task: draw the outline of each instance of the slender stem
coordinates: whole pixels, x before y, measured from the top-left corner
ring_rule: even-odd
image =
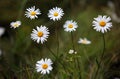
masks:
[[[71,38],[73,50],[75,51],[74,40],[73,33],[71,31]],[[79,69],[80,72],[80,68],[78,59],[77,59],[73,61],[76,61],[77,64],[75,64],[75,67]],[[81,79],[81,75],[80,73],[79,79]]]
[[[58,31],[58,27],[56,26],[55,32],[56,30],[56,34],[57,46],[57,55],[58,57],[59,49],[59,42]]]
[[[74,43],[73,34],[71,31],[71,38],[73,50],[75,51]]]
[[[43,75],[43,79],[48,79],[47,76],[48,75]]]
[[[102,34],[103,40],[103,50],[100,58],[100,62],[97,62],[97,67],[98,65],[97,70],[93,79],[97,79],[96,78],[100,69],[100,67],[102,62],[103,56],[104,58],[105,48],[105,39],[104,34]]]
[[[79,79],[81,79],[81,75],[80,70],[81,72],[79,62],[77,57],[77,61],[79,72]]]
[[[45,79],[45,75],[43,75],[43,79]]]
[[[73,0],[70,0],[71,12],[72,15],[73,10],[74,6],[73,8],[74,3],[73,5]]]
[[[20,21],[22,14],[23,10],[27,2],[27,0],[23,0],[21,4],[20,10],[19,11],[18,18]]]
[[[47,45],[45,42],[46,47],[55,58],[58,59],[58,58],[54,53]]]
[[[47,43],[46,45],[45,43],[46,47],[55,58],[57,60],[58,60],[58,56],[56,56],[52,50],[47,46]],[[63,65],[61,62],[62,61],[59,61],[60,65],[64,68],[65,72],[67,72],[65,69],[64,63]]]
[[[86,51],[86,47],[84,45],[84,52],[83,52],[88,62],[91,63],[91,62],[88,55],[87,55]]]
[[[102,63],[102,60],[104,56],[105,50],[105,38],[103,33],[103,51],[101,57],[101,59],[100,63]]]
[[[28,78],[29,79],[30,79],[30,74],[27,67],[26,67]]]

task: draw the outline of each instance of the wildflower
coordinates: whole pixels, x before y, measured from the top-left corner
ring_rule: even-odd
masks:
[[[85,44],[91,44],[91,41],[90,41],[85,38],[84,39],[80,38],[78,42],[78,43]]]
[[[64,30],[68,32],[76,31],[76,29],[78,26],[76,22],[72,20],[68,20],[68,22],[67,20],[63,26]]]
[[[102,16],[100,15],[96,18],[94,18],[93,25],[93,26],[95,30],[100,32],[101,31],[103,33],[107,32],[108,29],[109,31],[112,26],[112,22],[111,24],[110,20],[111,22],[111,18],[106,16]]]
[[[71,49],[70,49],[68,53],[71,54],[77,54],[77,52]]]
[[[4,34],[5,30],[5,28],[1,27],[0,28],[0,37]]]
[[[75,51],[70,49],[69,52],[69,54],[73,54],[74,52]]]
[[[35,11],[35,6],[32,7],[25,10],[27,10],[25,13],[26,17],[32,19],[38,18],[38,16],[36,16],[41,14],[41,13],[39,9],[36,9]]]
[[[37,61],[36,66],[36,68],[37,72],[41,72],[41,74],[49,74],[50,72],[51,70],[52,72],[53,67],[51,65],[53,64],[51,60],[52,59],[48,59],[46,57],[44,61],[44,59],[42,59],[39,61]]]
[[[21,25],[21,21],[17,21],[15,22],[11,22],[10,24],[12,29],[13,27],[14,29],[20,26]]]
[[[33,29],[31,36],[32,40],[37,41],[38,44],[40,41],[43,45],[43,42],[47,41],[47,39],[49,35],[49,31],[47,27],[41,25],[40,27],[36,26],[36,29]]]
[[[56,20],[60,20],[64,14],[62,9],[57,7],[54,8],[49,10],[48,17],[54,21]]]

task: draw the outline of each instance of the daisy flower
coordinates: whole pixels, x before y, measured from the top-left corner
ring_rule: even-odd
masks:
[[[91,41],[90,41],[85,38],[84,39],[80,38],[78,42],[78,43],[85,44],[91,44]]]
[[[5,28],[1,27],[0,28],[0,37],[4,34],[5,30]]]
[[[49,10],[48,17],[54,21],[56,20],[60,20],[64,14],[62,9],[57,7],[54,8]]]
[[[74,52],[74,50],[70,49],[69,52],[69,54],[73,54]]]
[[[49,35],[49,31],[47,27],[41,25],[39,28],[37,25],[35,30],[34,28],[31,35],[31,39],[35,41],[37,41],[37,43],[41,42],[43,45],[43,42],[47,41],[47,39]]]
[[[100,15],[96,18],[94,18],[93,25],[93,26],[95,30],[100,32],[101,31],[103,33],[107,32],[108,29],[109,31],[112,26],[112,22],[111,24],[110,20],[111,22],[111,18],[106,16],[102,16]]]
[[[72,20],[67,20],[63,26],[64,30],[68,32],[76,31],[76,29],[78,26],[76,22]]]
[[[21,25],[21,21],[17,21],[15,22],[11,22],[10,24],[11,28],[15,28],[14,29],[20,26]]]
[[[45,74],[49,74],[50,72],[51,70],[52,72],[53,67],[51,65],[53,64],[51,60],[52,59],[48,59],[46,57],[44,61],[44,59],[42,59],[39,61],[37,61],[36,66],[37,73],[38,72],[42,72],[40,73],[44,75]]]
[[[35,6],[32,7],[25,10],[27,10],[25,13],[26,17],[32,19],[38,18],[38,16],[36,16],[41,14],[39,9],[36,9],[35,11]]]

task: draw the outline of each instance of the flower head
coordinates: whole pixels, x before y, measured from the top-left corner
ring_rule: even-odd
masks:
[[[56,20],[60,20],[64,14],[62,9],[57,7],[54,8],[49,10],[48,17],[54,21]]]
[[[91,41],[90,41],[85,38],[84,39],[80,38],[78,42],[78,43],[85,44],[91,44]]]
[[[71,49],[70,49],[68,53],[71,54],[77,54],[77,52]]]
[[[39,9],[36,9],[35,11],[35,6],[32,7],[25,10],[27,10],[25,13],[26,17],[32,19],[38,18],[38,16],[36,16],[41,14]]]
[[[5,28],[1,27],[0,28],[0,37],[4,34],[5,30]]]
[[[67,20],[63,26],[64,30],[68,32],[76,31],[76,29],[78,26],[76,22],[72,20],[68,20],[68,22]]]
[[[21,25],[21,21],[17,21],[15,22],[11,22],[10,24],[12,29],[13,27],[14,29],[20,26]]]
[[[47,41],[48,35],[49,37],[49,32],[47,27],[41,25],[39,28],[37,25],[36,29],[33,29],[31,36],[32,40],[37,41],[37,43],[41,42],[43,45],[43,42]]]
[[[41,74],[49,74],[50,72],[51,70],[52,72],[53,67],[51,65],[53,64],[51,60],[52,59],[48,59],[46,57],[44,61],[44,59],[42,59],[39,61],[37,61],[36,66],[36,68],[37,72],[41,72]]]
[[[111,18],[106,16],[102,16],[100,15],[96,18],[94,18],[93,25],[93,26],[95,30],[100,32],[101,31],[103,33],[107,32],[108,29],[109,31],[112,26],[112,22],[111,24],[110,20],[111,22]]]

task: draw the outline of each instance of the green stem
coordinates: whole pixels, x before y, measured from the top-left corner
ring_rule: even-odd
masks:
[[[100,62],[97,62],[97,67],[98,65],[97,70],[93,79],[97,79],[96,78],[100,69],[100,67],[102,62],[103,56],[104,58],[105,48],[105,39],[104,34],[102,35],[103,39],[103,50],[100,58]]]
[[[88,55],[87,55],[86,51],[86,47],[84,45],[84,52],[83,52],[88,62],[91,63],[91,62]]]
[[[19,9],[18,19],[20,20],[21,19],[22,13],[27,2],[27,0],[23,0],[21,4],[20,11]]]
[[[58,59],[58,58],[54,53],[47,45],[45,42],[46,47],[55,58]]]
[[[77,61],[79,72],[78,71],[79,77],[79,79],[81,79],[81,75],[80,70],[81,72],[80,68],[79,61],[77,57]]]
[[[28,78],[28,79],[32,78],[30,76],[30,72],[29,72],[27,67],[26,67]]]
[[[57,60],[58,60],[58,56],[56,56],[52,50],[47,46],[47,43],[46,45],[45,43],[46,47],[55,58]],[[65,66],[60,62],[62,61],[59,61],[60,65],[64,68],[65,72],[68,72],[65,70]]]
[[[73,50],[75,51],[74,41],[73,37],[73,33],[71,31],[71,38]]]
[[[71,38],[73,50],[76,51],[74,44],[74,41],[73,32],[71,32]],[[78,59],[74,60],[76,59],[73,60],[76,61],[77,64],[75,64],[75,67],[79,69],[79,73],[80,71],[79,60]],[[81,79],[81,75],[80,73],[79,79]]]
[[[59,42],[58,31],[58,27],[56,26],[55,32],[56,30],[56,34],[57,46],[57,57],[59,53]]]

